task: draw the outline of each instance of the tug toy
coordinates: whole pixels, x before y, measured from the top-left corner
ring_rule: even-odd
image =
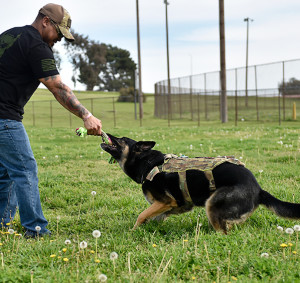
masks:
[[[101,136],[102,140],[104,143],[112,145],[112,142],[108,135],[102,130]],[[76,134],[81,137],[83,137],[87,136],[87,129],[86,129],[82,127],[76,129]],[[114,163],[116,163],[116,160],[112,157],[111,157],[108,162],[111,164]]]

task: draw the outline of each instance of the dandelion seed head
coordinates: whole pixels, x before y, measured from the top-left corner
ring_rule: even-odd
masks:
[[[68,238],[67,240],[66,238],[65,243],[67,245],[71,244],[71,242]]]
[[[116,252],[112,252],[110,255],[110,259],[112,260],[116,260],[118,258],[118,254]]]
[[[287,228],[285,231],[286,233],[291,235],[292,233],[293,235],[294,230],[291,228]]]
[[[101,236],[101,232],[98,230],[94,230],[92,234],[94,238],[99,238]]]
[[[79,245],[81,249],[83,249],[87,248],[87,242],[83,241],[79,243],[81,244]]]
[[[298,232],[300,231],[300,225],[295,225],[294,228],[295,231]]]
[[[94,196],[97,194],[96,191],[92,191],[91,193],[93,197]]]
[[[39,232],[41,231],[41,227],[40,226],[36,226],[35,229],[38,233]]]
[[[14,230],[12,229],[8,229],[8,233],[10,234],[14,234]]]
[[[262,253],[261,256],[263,258],[268,258],[269,256],[269,254],[267,253]]]
[[[283,227],[279,226],[277,226],[277,229],[282,232],[283,231]]]
[[[102,282],[108,281],[107,280],[107,276],[104,274],[100,274],[98,277],[99,281]]]

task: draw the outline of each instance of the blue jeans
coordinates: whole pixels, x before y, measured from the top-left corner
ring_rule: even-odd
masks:
[[[17,207],[19,207],[20,220],[23,227],[27,230],[35,232],[35,227],[40,225],[41,229],[40,234],[48,234],[50,231],[45,228],[48,223],[44,216],[42,211],[38,186],[37,168],[37,164],[33,154],[27,134],[22,123],[14,120],[0,119],[0,222],[4,225],[12,220],[16,212]]]

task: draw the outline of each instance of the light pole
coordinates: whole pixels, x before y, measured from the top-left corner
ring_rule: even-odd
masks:
[[[245,86],[245,106],[248,107],[248,46],[249,30],[249,21],[253,22],[253,19],[251,19],[248,17],[244,19],[244,22],[247,22],[247,31],[246,48],[246,69]]]
[[[140,124],[142,127],[143,111],[143,96],[142,89],[141,70],[141,63],[140,44],[140,38],[139,19],[139,0],[136,0],[136,6],[137,24],[137,39],[138,57],[138,72],[139,90],[138,89],[139,97],[139,110]]]
[[[226,77],[226,66],[225,45],[225,27],[224,6],[224,0],[219,0],[219,22],[220,44],[220,70],[221,92],[221,117],[222,123],[224,123],[228,122],[227,105],[227,98]]]
[[[164,0],[165,7],[166,19],[166,39],[167,57],[167,67],[168,85],[168,123],[170,127],[170,123],[171,107],[171,94],[170,79],[170,75],[169,58],[169,48],[168,31],[168,8],[167,8],[169,4],[167,1],[168,0]]]

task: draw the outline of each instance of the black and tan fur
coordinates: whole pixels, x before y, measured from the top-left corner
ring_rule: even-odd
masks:
[[[164,164],[165,155],[159,151],[151,149],[155,146],[155,141],[141,141],[137,142],[127,137],[118,138],[108,134],[112,142],[112,146],[105,143],[101,144],[102,149],[109,153],[119,164],[123,171],[136,182],[142,184],[144,196],[151,205],[139,215],[135,224],[134,229],[149,219],[164,219],[171,214],[177,214],[186,212],[190,210],[195,206],[205,206],[207,216],[214,229],[226,233],[232,224],[244,222],[254,211],[261,204],[274,212],[279,216],[294,219],[300,219],[300,204],[295,204],[279,200],[267,192],[261,189],[254,176],[247,168],[226,162],[213,169],[213,173],[216,190],[212,192],[209,187],[209,183],[203,172],[198,170],[186,170],[186,180],[188,189],[192,202],[187,202],[184,197],[179,185],[179,180],[178,173],[171,173],[161,172],[156,175],[152,181],[146,179],[149,172],[156,166]]]

